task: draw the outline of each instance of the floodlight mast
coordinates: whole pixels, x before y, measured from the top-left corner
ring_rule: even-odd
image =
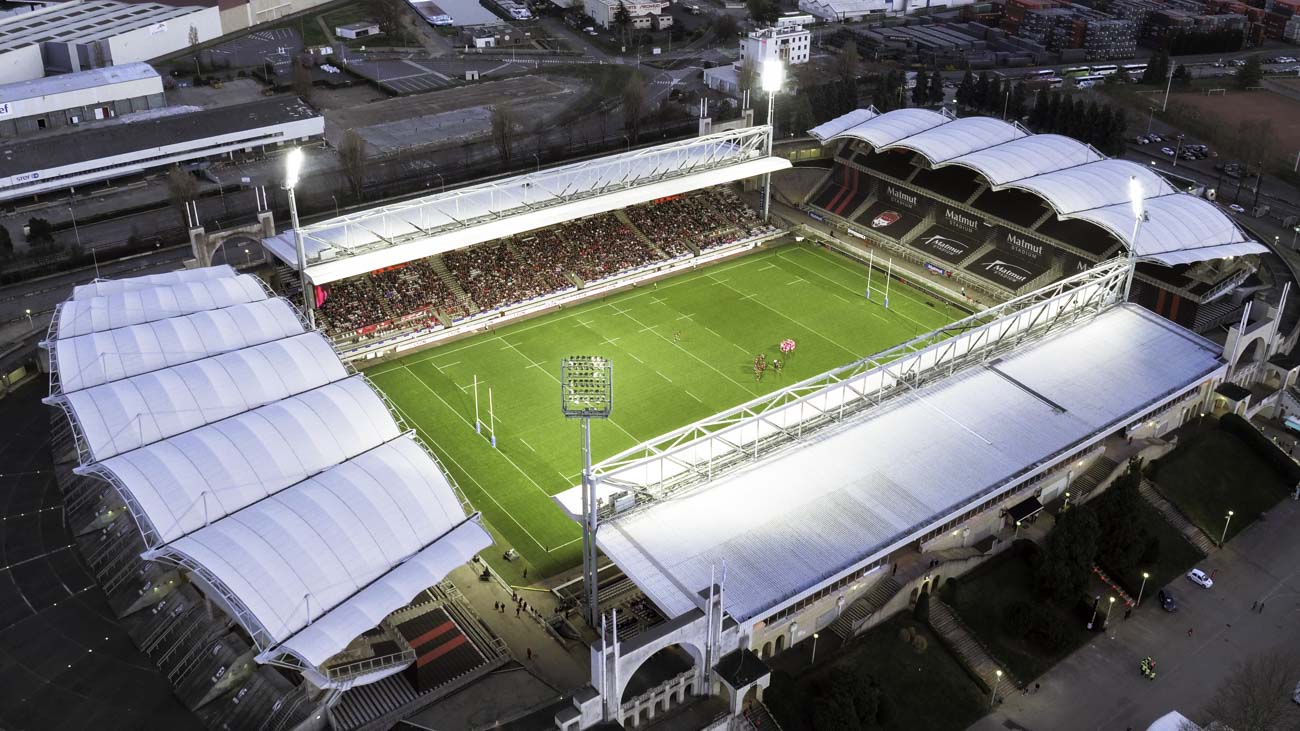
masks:
[[[601,356],[569,356],[561,361],[561,387],[562,411],[567,419],[581,419],[583,470],[582,468],[583,580],[587,602],[584,608],[584,615],[589,625],[594,627],[599,614],[597,565],[595,537],[598,526],[598,509],[591,472],[590,419],[607,419],[613,410],[613,383],[612,362]]]
[[[1129,182],[1129,192],[1131,208],[1135,218],[1132,240],[1128,248],[1129,269],[1125,279],[1122,302],[1127,302],[1130,295],[1132,282],[1135,274],[1137,259],[1137,243],[1142,223],[1146,216],[1144,206],[1145,197],[1141,183],[1136,176],[1131,176]]]
[[[303,301],[303,309],[310,327],[315,328],[315,298],[309,294],[307,277],[305,248],[297,210],[295,190],[300,178],[303,162],[303,153],[301,148],[294,148],[287,154],[286,161],[284,187],[287,192],[290,206],[291,226],[294,238],[297,264]]]
[[[767,153],[768,158],[773,154],[774,134],[774,101],[776,92],[780,90],[784,79],[784,67],[780,59],[768,59],[763,64],[761,83],[762,90],[768,93],[767,124],[768,128]],[[764,223],[768,221],[770,209],[771,187],[771,173],[764,173],[764,195],[762,215]]]

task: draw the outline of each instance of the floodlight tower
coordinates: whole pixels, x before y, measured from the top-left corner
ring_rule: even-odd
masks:
[[[612,362],[601,356],[569,356],[561,361],[561,383],[562,411],[567,419],[581,419],[582,444],[583,580],[587,601],[584,614],[590,626],[595,626],[595,620],[599,616],[597,590],[598,586],[595,536],[598,525],[597,503],[591,471],[590,419],[608,419],[612,411],[613,401],[613,381]]]
[[[310,327],[315,328],[314,312],[315,308],[314,297],[309,295],[306,271],[306,258],[303,237],[300,229],[295,190],[300,178],[303,161],[303,153],[301,148],[294,148],[287,154],[284,187],[288,194],[292,229],[294,238],[303,304],[303,309]]]
[[[773,151],[774,133],[774,100],[776,92],[780,90],[784,80],[784,67],[780,59],[767,59],[763,65],[761,81],[762,90],[768,94],[767,122],[769,129],[769,135],[767,145],[767,156],[771,156]],[[764,173],[764,188],[763,217],[765,223],[769,217],[771,192],[771,173]]]
[[[1128,302],[1137,262],[1137,255],[1136,248],[1141,226],[1146,217],[1144,206],[1144,194],[1141,183],[1137,176],[1131,176],[1129,182],[1129,191],[1131,208],[1135,218],[1132,240],[1129,247],[1129,267],[1125,281],[1122,302]]]

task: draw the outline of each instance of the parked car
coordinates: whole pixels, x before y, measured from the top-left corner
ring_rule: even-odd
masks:
[[[1149,140],[1145,137],[1141,136],[1136,136],[1133,141],[1137,144],[1142,145],[1148,144]]]
[[[1147,134],[1148,139],[1152,142],[1162,142],[1163,138],[1159,135],[1154,133]]]
[[[1241,214],[1246,212],[1245,211],[1244,207],[1234,203],[1229,205],[1228,208],[1235,213]]]
[[[1197,585],[1207,589],[1212,588],[1213,584],[1213,580],[1204,572],[1197,567],[1187,573],[1187,578]]]
[[[1173,157],[1175,155],[1175,151],[1173,148],[1165,147],[1160,150],[1165,155]]]
[[[1178,605],[1174,595],[1171,590],[1165,589],[1161,589],[1158,593],[1158,598],[1161,608],[1167,612],[1176,612],[1178,609]]]

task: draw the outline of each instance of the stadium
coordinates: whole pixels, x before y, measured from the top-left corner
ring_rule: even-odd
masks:
[[[553,719],[561,729],[640,725],[693,696],[724,698],[726,728],[769,682],[766,660],[821,631],[852,637],[916,596],[1007,548],[1010,525],[1070,490],[1079,500],[1116,465],[1115,444],[1164,434],[1202,411],[1260,407],[1297,377],[1278,324],[1287,299],[1258,287],[1260,246],[1215,208],[1138,165],[1106,158],[1079,143],[990,119],[863,109],[822,125],[787,150],[817,148],[814,161],[794,167],[760,125],[493,180],[307,225],[263,241],[276,266],[263,279],[222,266],[86,285],[59,307],[47,337],[62,489],[81,550],[125,627],[209,728],[382,728],[484,677],[517,654],[477,616],[450,576],[515,576],[519,560],[538,577],[560,577],[553,627],[577,627],[590,646],[592,678]],[[597,355],[609,416],[591,425],[591,468],[584,468],[580,427],[553,400],[573,394],[560,363]],[[653,656],[680,660],[667,677],[645,677]],[[758,188],[772,175],[776,205],[766,221]],[[1253,404],[1229,387],[1260,391]],[[233,691],[243,703],[213,703]]]

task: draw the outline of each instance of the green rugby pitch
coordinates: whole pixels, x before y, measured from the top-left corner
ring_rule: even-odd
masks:
[[[613,362],[615,395],[612,418],[592,426],[593,462],[669,431],[861,357],[875,353],[961,318],[966,312],[893,281],[889,309],[883,308],[884,275],[873,273],[871,301],[865,298],[867,267],[843,256],[806,244],[781,246],[690,272],[374,366],[366,373],[439,457],[476,509],[483,513],[495,535],[517,549],[539,578],[573,567],[580,559],[580,530],[550,498],[577,483],[580,470],[580,427],[560,414],[559,360],[567,355],[603,355]],[[761,382],[754,380],[753,361],[758,352],[779,358],[778,342],[792,337],[798,346],[780,375],[769,368]],[[490,387],[495,411],[498,448],[475,432],[473,381],[478,376],[480,418],[486,423]]]

